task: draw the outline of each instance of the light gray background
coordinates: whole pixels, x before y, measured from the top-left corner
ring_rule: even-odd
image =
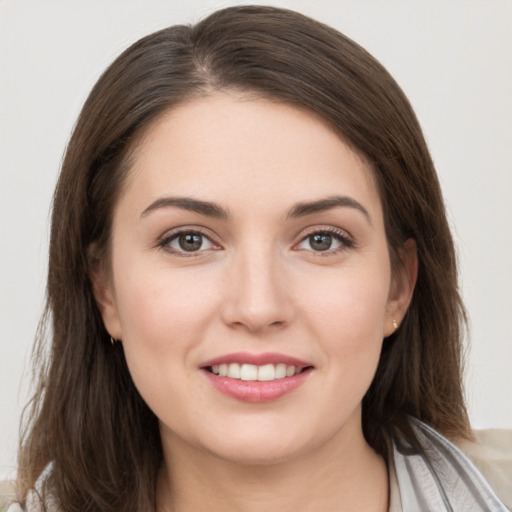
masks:
[[[464,295],[471,318],[471,339],[466,382],[471,419],[476,428],[499,427],[512,429],[512,197],[512,0],[417,0],[413,1],[371,0],[298,0],[261,2],[299,10],[341,30],[368,49],[390,70],[408,95],[420,119],[441,178],[458,248]],[[0,439],[0,479],[14,473],[19,415],[27,396],[28,356],[43,301],[47,254],[49,205],[61,158],[72,127],[85,97],[102,70],[128,45],[149,32],[176,23],[193,22],[218,7],[241,3],[200,0],[175,1],[109,0],[0,0]]]

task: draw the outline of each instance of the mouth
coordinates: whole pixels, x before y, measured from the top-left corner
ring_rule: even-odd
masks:
[[[306,381],[313,370],[314,366],[304,361],[286,355],[269,353],[259,354],[238,353],[219,357],[203,363],[200,368],[216,390],[232,398],[247,402],[266,402],[276,400],[300,387]]]
[[[258,365],[246,363],[241,364],[237,363],[222,363],[204,367],[205,370],[215,375],[222,377],[227,377],[233,379],[238,379],[244,381],[272,381],[292,377],[313,368],[310,366],[302,366],[288,365],[284,363]]]

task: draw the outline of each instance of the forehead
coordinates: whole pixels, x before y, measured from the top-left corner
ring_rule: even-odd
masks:
[[[145,131],[135,151],[125,193],[130,196],[130,201],[150,201],[161,195],[193,195],[209,200],[225,201],[230,208],[240,207],[276,201],[284,206],[288,203],[336,194],[354,195],[380,210],[380,203],[371,168],[359,154],[352,150],[326,122],[314,113],[288,105],[237,93],[223,92],[195,99],[173,108],[164,114]]]

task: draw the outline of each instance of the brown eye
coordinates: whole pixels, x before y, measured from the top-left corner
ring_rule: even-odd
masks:
[[[213,247],[213,244],[206,236],[198,232],[189,231],[178,233],[171,238],[166,244],[168,248],[175,252],[188,252],[188,253],[201,251],[209,249]]]
[[[178,244],[182,250],[190,252],[199,250],[201,248],[203,236],[201,235],[189,233],[187,234],[183,234],[178,237]]]
[[[333,242],[333,238],[330,234],[322,233],[318,233],[308,237],[310,246],[312,250],[319,251],[325,251],[331,248]]]
[[[330,230],[324,231],[319,230],[304,237],[296,247],[297,249],[315,252],[336,253],[342,250],[350,248],[354,246],[354,243],[345,232],[331,231]]]

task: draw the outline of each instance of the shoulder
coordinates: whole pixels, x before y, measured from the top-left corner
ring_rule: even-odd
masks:
[[[28,493],[26,506],[22,506],[16,499],[15,485],[13,481],[4,480],[6,481],[0,481],[0,512],[42,512],[43,509],[35,491],[31,491]],[[57,510],[53,503],[51,501],[46,504],[48,508],[44,509],[51,511]]]
[[[14,485],[12,481],[6,480],[2,480],[0,483],[0,511],[17,512],[22,510],[21,508],[17,509],[16,507],[13,508],[14,505],[13,502],[15,498],[15,494]]]
[[[6,512],[25,512],[25,508],[24,510],[19,503],[12,503],[6,510]]]
[[[475,443],[460,443],[460,448],[427,425],[411,417],[411,424],[421,448],[414,446],[404,437],[400,436],[394,439],[393,459],[403,511],[414,510],[423,510],[425,504],[435,511],[466,510],[488,512],[504,512],[511,509],[512,503],[510,499],[511,475],[510,449],[506,455],[497,456],[501,451],[501,446],[508,444],[511,434],[503,434],[503,439],[495,439],[496,435]],[[492,463],[493,453],[495,458],[501,460],[500,464]],[[482,440],[486,435],[479,435],[477,439]],[[482,472],[478,467],[487,468]],[[473,453],[473,461],[469,454]]]
[[[465,441],[455,443],[461,450],[473,463],[477,467],[500,498],[507,507],[512,510],[512,430],[489,429],[485,430],[475,431],[475,442]]]
[[[0,512],[42,512],[43,510],[42,506],[38,503],[32,500],[27,503],[26,507],[23,507],[19,502],[15,502],[11,499],[8,503],[3,505],[3,507],[0,507]],[[54,511],[53,507],[49,509],[45,508],[44,510]]]

